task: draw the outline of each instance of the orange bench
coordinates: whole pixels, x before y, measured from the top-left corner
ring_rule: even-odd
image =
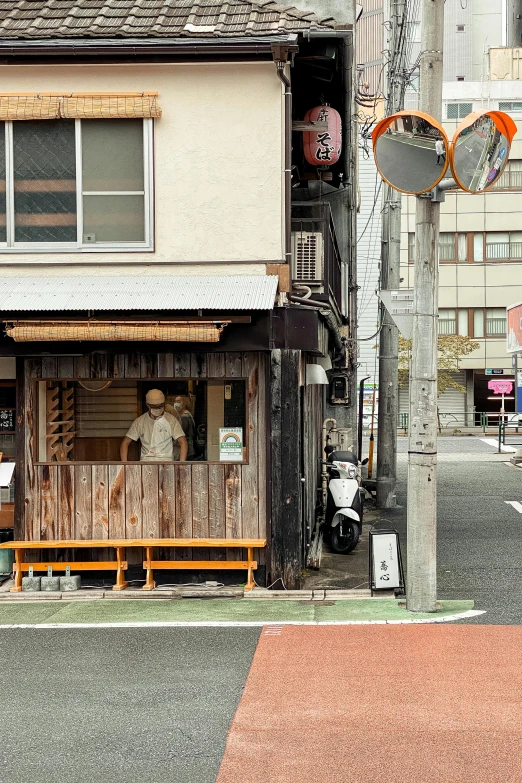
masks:
[[[14,550],[14,563],[13,567],[15,583],[10,592],[20,592],[22,588],[22,576],[31,568],[35,571],[46,571],[50,567],[55,571],[65,571],[69,566],[72,571],[87,571],[110,570],[116,571],[116,582],[112,590],[124,590],[128,584],[125,580],[125,572],[128,567],[125,550],[129,547],[142,547],[145,551],[143,567],[146,571],[144,590],[153,590],[155,586],[153,575],[154,569],[177,570],[244,570],[248,572],[245,590],[252,590],[255,584],[253,574],[257,567],[257,562],[254,558],[254,550],[266,547],[266,539],[200,539],[196,538],[174,539],[158,538],[160,539],[138,539],[11,541],[0,544],[0,548]],[[247,558],[242,560],[203,560],[199,561],[181,560],[153,560],[153,554],[156,547],[234,548],[247,550]],[[94,561],[26,562],[25,556],[26,550],[76,549],[114,548],[117,559],[109,561]]]

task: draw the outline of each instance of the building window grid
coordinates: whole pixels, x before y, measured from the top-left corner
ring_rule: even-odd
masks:
[[[438,332],[439,336],[454,335],[467,336],[478,339],[489,338],[504,338],[506,334],[506,316],[504,308],[440,308],[438,314]]]
[[[495,184],[493,189],[500,190],[522,190],[522,160],[515,159],[508,162],[504,171],[501,176]]]
[[[439,235],[439,262],[453,263],[457,262],[464,263],[468,261],[467,234],[462,232],[441,232]],[[408,263],[414,263],[415,247],[415,234],[411,231],[408,235]]]
[[[16,212],[15,203],[16,199],[13,121],[4,121],[4,132],[0,134],[6,145],[0,144],[0,151],[6,164],[0,175],[5,172],[5,192],[3,205],[0,201],[0,212],[5,211],[5,231],[0,233],[0,247],[2,251],[15,252],[69,251],[78,252],[90,252],[152,249],[152,215],[152,120],[143,119],[143,171],[144,191],[90,192],[83,189],[82,155],[81,142],[81,128],[82,120],[76,118],[75,125],[76,163],[75,176],[76,210],[76,242],[34,241],[16,241]],[[139,196],[143,198],[144,226],[144,241],[126,241],[120,240],[112,241],[86,242],[84,237],[83,216],[83,206],[84,198],[92,195],[109,196]]]
[[[511,232],[440,232],[439,237],[439,263],[453,263],[518,262],[522,262],[522,231],[515,231]],[[415,256],[415,236],[414,232],[408,232],[408,264],[413,264]]]

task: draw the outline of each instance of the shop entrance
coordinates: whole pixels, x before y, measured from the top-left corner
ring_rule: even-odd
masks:
[[[501,403],[501,395],[495,395],[488,387],[488,382],[495,379],[502,380],[511,381],[514,386],[515,381],[513,376],[509,375],[496,376],[474,373],[474,394],[475,410],[478,412],[486,412],[492,414],[500,413]],[[515,412],[515,402],[514,397],[515,395],[514,390],[505,401],[505,413],[511,413]]]

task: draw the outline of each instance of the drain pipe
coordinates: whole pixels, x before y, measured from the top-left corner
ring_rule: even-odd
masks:
[[[277,70],[277,75],[283,84],[285,89],[284,96],[285,100],[284,119],[285,147],[284,154],[285,192],[284,196],[285,200],[285,263],[291,266],[291,165],[292,143],[292,99],[291,84],[285,72],[285,70],[288,60],[288,48],[280,46],[273,46],[273,54]]]

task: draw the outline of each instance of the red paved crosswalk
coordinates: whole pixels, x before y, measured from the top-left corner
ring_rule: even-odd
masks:
[[[231,727],[217,783],[439,783],[522,783],[522,628],[509,626],[376,625],[372,626],[298,627],[285,625],[279,634],[263,629],[243,695]]]

